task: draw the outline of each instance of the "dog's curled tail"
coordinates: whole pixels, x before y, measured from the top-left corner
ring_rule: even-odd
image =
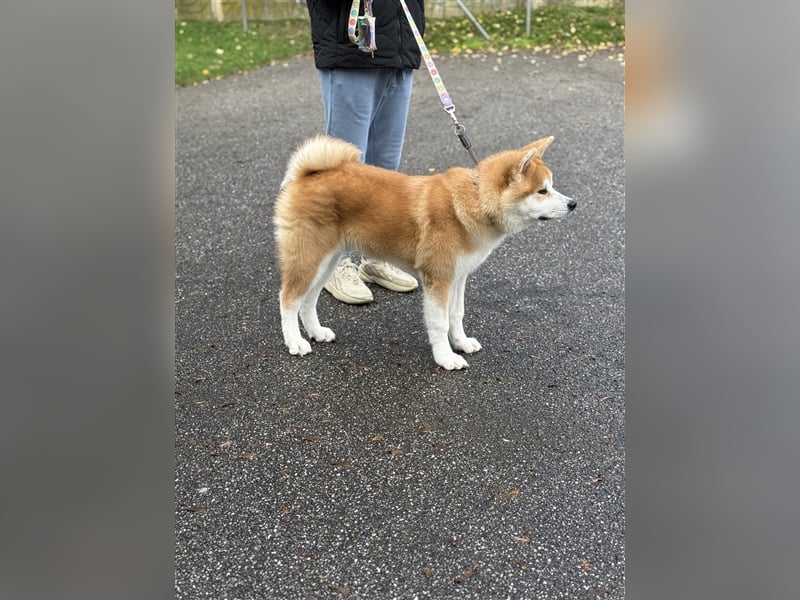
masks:
[[[345,162],[358,161],[361,153],[357,147],[343,140],[324,135],[320,135],[308,140],[295,150],[289,160],[285,176],[281,184],[281,190],[297,179],[315,172],[323,171],[334,168]]]

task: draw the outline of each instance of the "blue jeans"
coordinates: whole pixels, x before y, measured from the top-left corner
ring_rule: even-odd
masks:
[[[396,171],[400,164],[412,87],[413,71],[409,69],[319,69],[327,134],[352,143],[362,151],[362,162]]]

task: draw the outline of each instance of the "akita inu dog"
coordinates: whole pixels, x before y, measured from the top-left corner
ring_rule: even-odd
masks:
[[[483,160],[475,169],[456,167],[438,175],[410,176],[359,162],[360,152],[355,146],[335,138],[319,136],[307,141],[292,154],[275,207],[274,221],[278,257],[282,274],[280,297],[281,322],[284,341],[291,354],[304,355],[311,352],[311,344],[301,336],[298,315],[311,339],[325,343],[335,340],[334,331],[321,325],[316,311],[319,294],[345,252],[356,251],[373,258],[386,260],[420,276],[424,292],[424,318],[435,362],[446,370],[463,369],[469,363],[453,350],[471,354],[481,349],[479,341],[466,335],[463,327],[465,282],[468,275],[477,268],[506,236],[521,231],[536,221],[564,217],[576,207],[576,201],[554,190],[551,170],[540,159],[553,137],[543,138],[517,150],[498,153]]]

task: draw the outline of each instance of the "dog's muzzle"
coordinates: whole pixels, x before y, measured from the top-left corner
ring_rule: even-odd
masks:
[[[567,204],[568,212],[572,212],[577,206],[577,201],[570,199]],[[540,221],[548,221],[552,218],[551,217],[543,216],[539,216],[538,219]]]

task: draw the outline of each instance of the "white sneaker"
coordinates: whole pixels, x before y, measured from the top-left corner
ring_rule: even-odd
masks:
[[[345,258],[337,267],[335,272],[324,286],[324,289],[333,295],[339,301],[350,304],[365,304],[373,301],[373,296],[370,290],[360,279],[358,270],[350,258]]]
[[[398,292],[408,292],[418,288],[418,281],[412,276],[387,262],[366,259],[363,257],[357,273],[363,281],[371,283],[376,283],[390,290]]]

